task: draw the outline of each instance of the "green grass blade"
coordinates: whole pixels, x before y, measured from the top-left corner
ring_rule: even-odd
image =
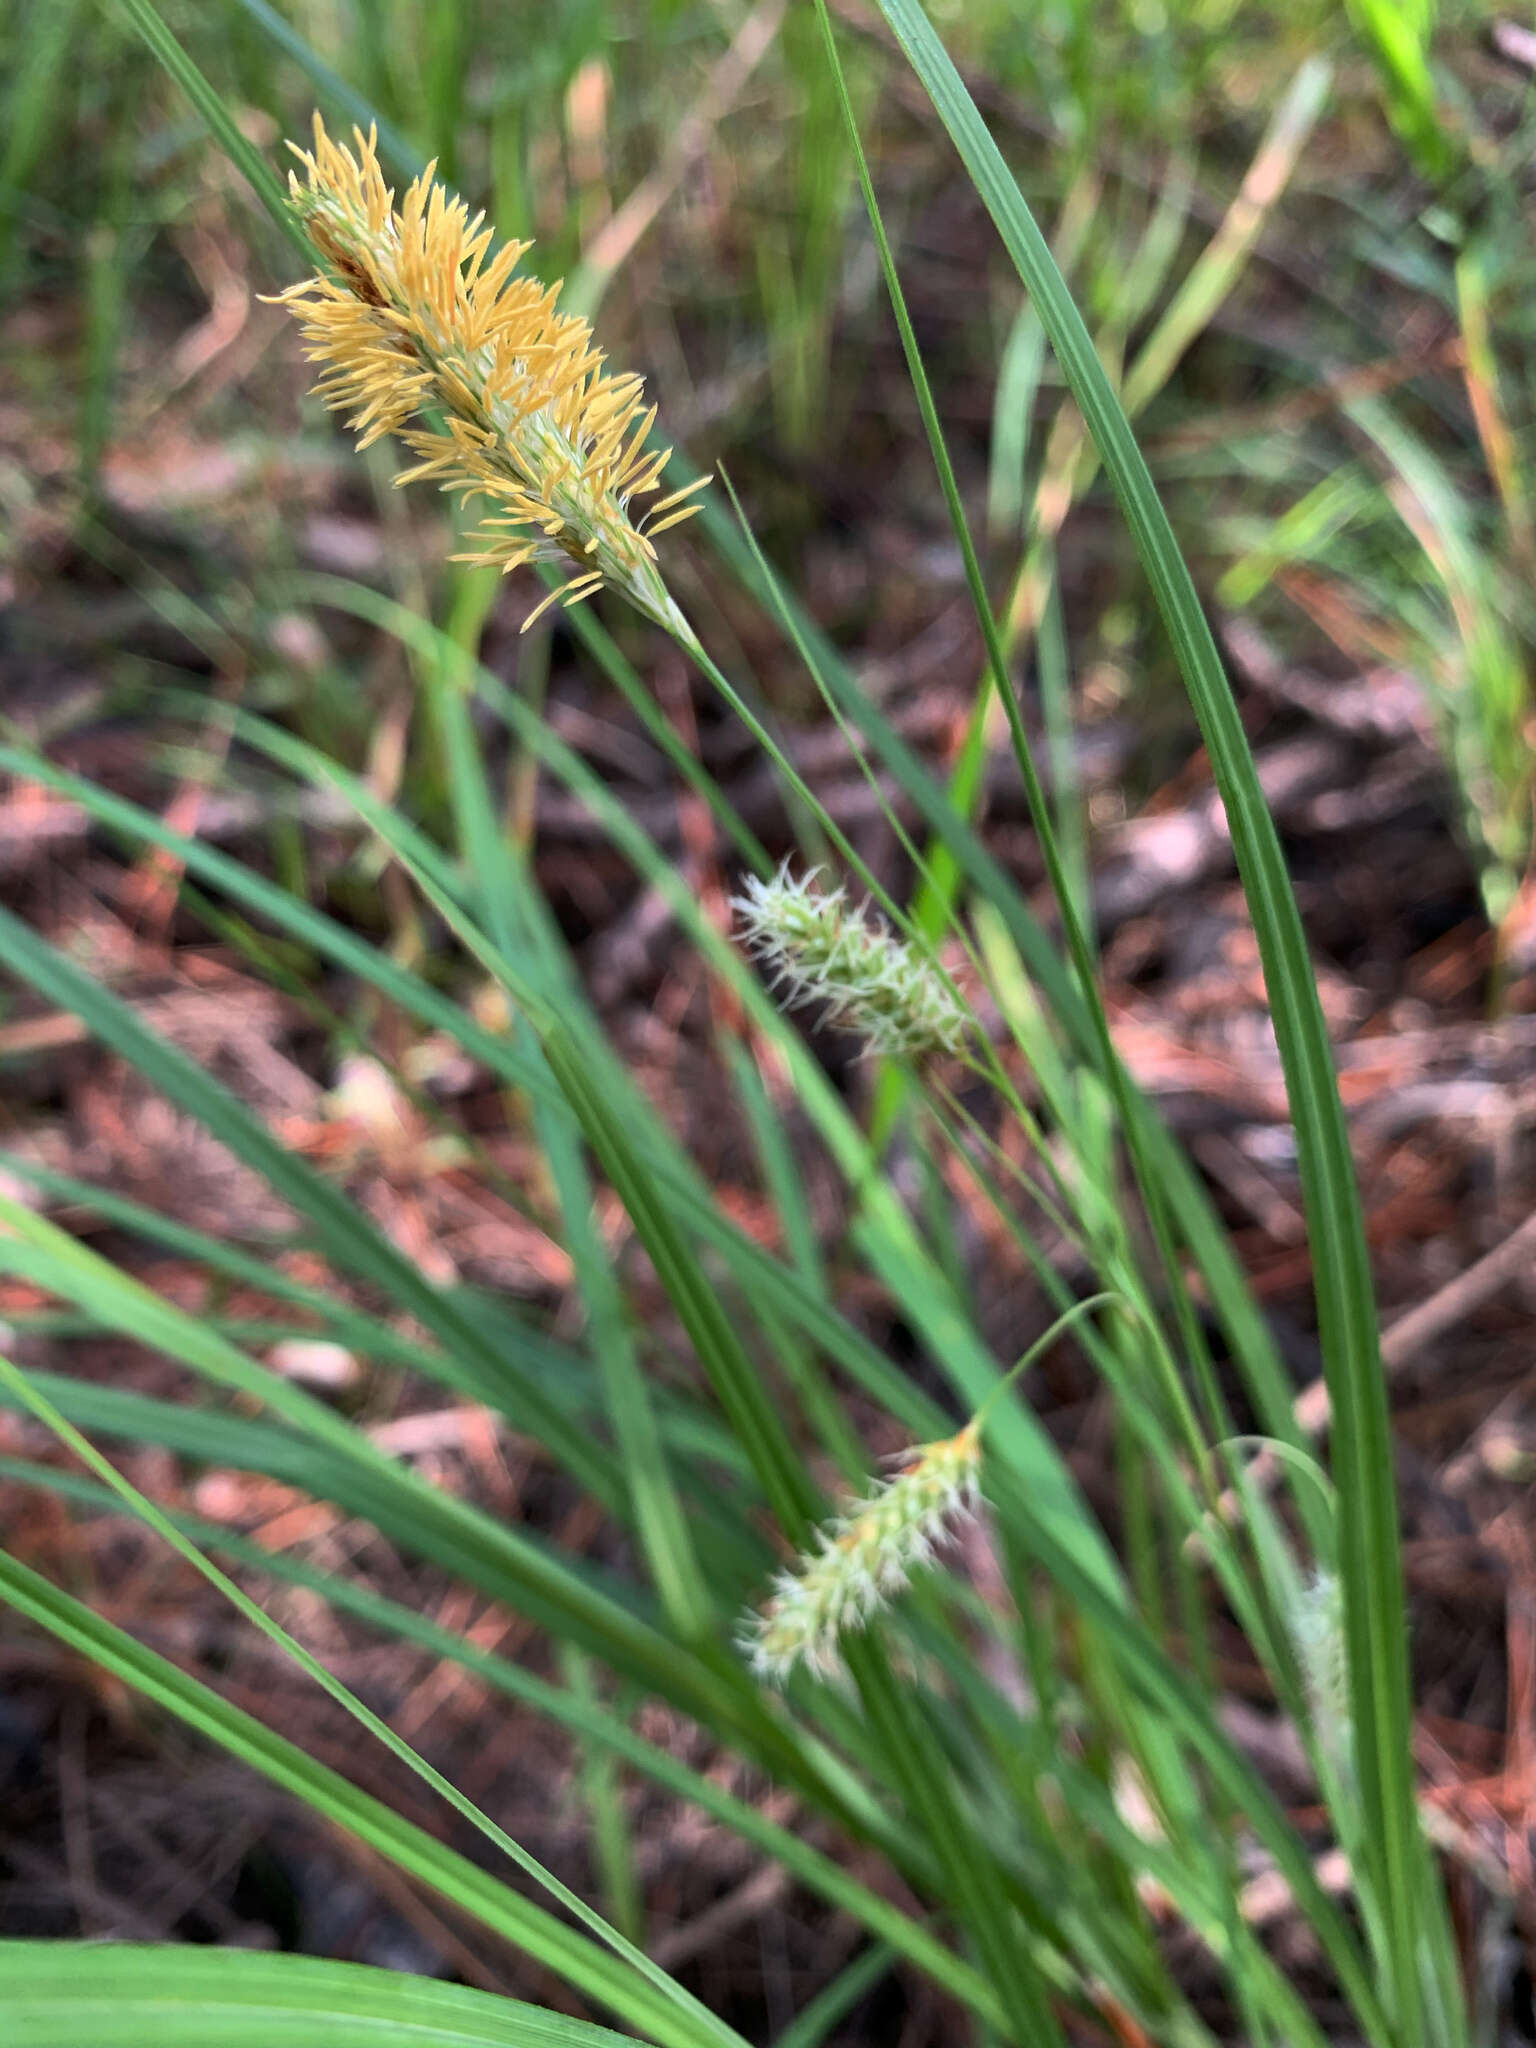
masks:
[[[0,1150],[0,1168],[72,1208],[81,1208],[127,1232],[194,1262],[207,1272],[241,1284],[303,1312],[312,1322],[273,1330],[270,1341],[289,1336],[323,1336],[342,1344],[361,1357],[407,1368],[440,1385],[478,1397],[483,1385],[477,1375],[461,1373],[451,1355],[423,1343],[383,1320],[338,1299],[335,1291],[296,1280],[276,1262],[287,1241],[251,1252],[179,1222],[111,1190],[95,1187],[19,1154]],[[589,1413],[597,1401],[590,1362],[574,1349],[546,1333],[502,1299],[489,1306],[497,1319],[500,1338],[518,1357],[521,1368],[539,1381],[550,1399]],[[477,1314],[480,1305],[469,1293],[454,1296],[466,1313]],[[716,1434],[710,1455],[729,1457],[729,1440]]]
[[[129,1007],[7,911],[0,908],[0,943],[6,968],[79,1018],[96,1037],[131,1062],[148,1082],[190,1114],[258,1174],[311,1225],[320,1248],[341,1267],[377,1287],[436,1334],[483,1399],[537,1437],[604,1503],[618,1509],[623,1497],[609,1458],[535,1385],[336,1189],[282,1144],[236,1098],[182,1052],[148,1028]]]
[[[553,1684],[350,1579],[321,1570],[289,1551],[275,1552],[203,1518],[177,1513],[169,1518],[200,1545],[281,1582],[305,1587],[378,1631],[410,1641],[475,1673],[502,1695],[531,1708],[700,1809],[780,1863],[814,1893],[861,1922],[876,1937],[992,2025],[1001,2012],[986,1983],[922,1923],[861,1883],[807,1840],[646,1739],[592,1699]],[[0,1474],[96,1509],[115,1509],[115,1496],[92,1480],[19,1460],[0,1459]],[[30,1379],[65,1414],[71,1384],[36,1372]],[[70,1416],[88,1427],[114,1430],[99,1401]],[[138,1441],[162,1441],[151,1426],[120,1431]]]
[[[350,1963],[191,1945],[0,1941],[0,1996],[4,1999],[8,2048],[193,2048],[359,2048],[399,2048],[406,2039],[425,2048],[615,2048],[634,2039],[587,2022],[457,1985]]]
[[[0,1379],[59,1440],[144,1523],[211,1585],[216,1592],[369,1734],[579,1922],[654,1991],[677,2007],[693,2038],[729,2047],[740,2039],[627,1938],[494,1821],[369,1708],[220,1568],[41,1395],[13,1363],[0,1355]]]
[[[589,1347],[602,1377],[635,1527],[664,1609],[685,1641],[710,1634],[710,1602],[628,1320],[618,1276],[593,1219],[593,1192],[580,1149],[578,1125],[567,1106],[538,1099],[533,1106],[534,1122],[560,1206],[565,1245],[575,1268],[577,1293],[587,1316]],[[474,670],[466,655],[453,660],[447,647],[428,684],[447,760],[462,855],[474,882],[473,904],[502,958],[523,960],[536,987],[558,1007],[566,993],[538,922],[534,878],[495,818],[469,710],[467,687]],[[517,1016],[512,1031],[533,1061],[545,1058],[526,1016]]]
[[[740,1041],[730,1040],[723,1047],[741,1103],[753,1133],[764,1184],[774,1204],[790,1263],[819,1296],[827,1293],[827,1278],[803,1176],[803,1165],[763,1081],[751,1051]],[[863,1482],[869,1459],[847,1411],[828,1381],[814,1352],[761,1300],[756,1311],[782,1368],[792,1382],[805,1419],[837,1462],[846,1481],[855,1486]]]
[[[680,1681],[686,1694],[688,1673],[705,1676],[684,1653],[645,1621],[641,1599],[625,1605],[590,1572],[579,1573],[455,1495],[433,1487],[375,1446],[370,1438],[300,1387],[259,1365],[214,1335],[199,1319],[184,1313],[1,1195],[0,1214],[10,1229],[0,1237],[0,1270],[14,1273],[82,1306],[107,1326],[174,1359],[207,1381],[254,1399],[296,1433],[329,1453],[351,1504],[415,1547],[442,1543],[461,1571],[555,1629],[571,1633],[615,1667],[668,1693]],[[116,1389],[97,1389],[97,1395],[124,1398]]]
[[[52,136],[68,122],[60,89],[69,76],[68,57],[82,9],[82,0],[34,0],[11,33],[20,36],[21,50],[5,101],[4,141],[0,145],[0,288],[8,284],[19,263],[21,236],[20,208],[23,192]]]
[[[787,1055],[799,1094],[862,1205],[857,1231],[903,1312],[928,1341],[932,1354],[973,1409],[995,1385],[1000,1371],[972,1326],[965,1306],[938,1274],[911,1221],[889,1187],[876,1174],[869,1144],[833,1095],[822,1073],[734,951],[700,915],[691,894],[602,783],[488,675],[481,686],[494,695],[518,730],[591,806],[640,873],[665,893],[696,944]],[[1010,1403],[994,1425],[996,1442],[1034,1491],[1037,1509],[1091,1562],[1105,1587],[1119,1584],[1115,1561],[1059,1454],[1028,1408]],[[739,1347],[706,1280],[697,1292],[698,1271],[685,1247],[684,1263],[672,1270],[707,1345],[724,1345],[716,1363],[759,1437],[757,1454],[775,1471],[776,1507],[793,1516],[795,1498],[809,1498],[802,1467],[782,1445],[782,1428],[747,1365],[722,1361]],[[583,1094],[595,1128],[605,1125],[603,1143],[638,1181],[654,1175],[656,1153],[647,1153],[639,1173],[632,1133],[646,1133],[652,1122],[642,1098],[589,1033],[566,1051],[562,1077]],[[807,1331],[834,1343],[843,1360],[896,1414],[922,1418],[916,1428],[943,1434],[946,1419],[879,1355],[850,1344],[839,1318],[807,1321]],[[411,866],[393,819],[355,780],[255,720],[244,718],[240,732],[344,793]],[[733,1232],[722,1231],[708,1196],[688,1206],[688,1225],[732,1256],[735,1267],[803,1313],[804,1285]],[[352,607],[388,619],[407,644],[432,643],[434,629],[401,608],[358,591]],[[581,1059],[605,1060],[605,1083],[626,1106],[622,1129],[605,1101],[597,1100]],[[456,921],[458,929],[494,974],[509,972],[485,941]],[[668,1175],[660,1232],[672,1231],[678,1182]],[[640,1189],[641,1202],[657,1203],[654,1191]]]
[[[1432,177],[1444,177],[1455,164],[1455,150],[1440,117],[1430,58],[1437,0],[1348,0],[1348,10],[1375,62],[1380,77],[1389,118],[1417,159],[1421,170]]]
[[[1134,419],[1167,382],[1181,356],[1208,324],[1230,293],[1279,194],[1283,191],[1326,103],[1332,81],[1332,67],[1320,56],[1306,58],[1275,110],[1240,193],[1218,230],[1177,288],[1126,375],[1120,397],[1124,412]]]
[[[1206,1394],[1207,1424],[1214,1435],[1230,1435],[1186,1285],[1162,1190],[1148,1157],[1129,1082],[1115,1048],[1095,979],[1095,960],[1030,745],[955,474],[885,228],[850,101],[825,0],[817,1],[827,61],[839,88],[847,132],[907,366],[949,516],[961,552],[968,589],[985,644],[993,690],[1004,711],[1031,818],[1095,1040],[1097,1065],[1115,1100],[1189,1358],[1194,1364]],[[1190,1451],[1198,1463],[1204,1456],[1204,1446],[1180,1375],[1170,1369],[1162,1373],[1170,1412],[1184,1421]]]
[[[1391,1982],[1385,1987],[1403,2042],[1427,2043],[1421,1963],[1444,1905],[1422,1840],[1414,1798],[1406,1627],[1390,1421],[1380,1360],[1373,1286],[1359,1200],[1328,1039],[1294,893],[1231,692],[1194,585],[1137,444],[1044,239],[958,73],[916,0],[878,0],[883,14],[938,111],[1029,290],[1121,505],[1178,659],[1207,745],[1258,938],[1297,1137],[1314,1267],[1320,1334],[1334,1417],[1334,1467],[1341,1503],[1341,1554],[1352,1701],[1371,1864],[1362,1874],[1391,1916]]]
[[[1025,1942],[985,1843],[967,1824],[953,1775],[943,1768],[943,1753],[923,1703],[898,1681],[874,1639],[862,1634],[845,1642],[842,1651],[869,1724],[883,1745],[889,1774],[930,1841],[950,1883],[979,1964],[988,1973],[1007,2014],[1006,2038],[1025,2048],[1067,2048],[1037,1957]]]
[[[389,1325],[277,1273],[271,1265],[160,1218],[139,1205],[39,1168],[34,1162],[0,1151],[0,1168],[45,1187],[149,1239],[202,1261],[212,1273],[231,1273],[305,1310],[310,1320],[201,1315],[203,1326],[245,1351],[259,1353],[279,1343],[324,1338],[341,1344],[357,1358],[406,1368],[457,1392],[469,1391],[449,1360]],[[741,1524],[739,1489],[749,1479],[745,1456],[721,1423],[684,1392],[663,1393],[656,1403],[656,1433],[675,1459],[690,1501],[707,1516],[711,1565],[730,1562],[730,1573],[715,1582],[734,1590],[761,1568],[765,1553]],[[518,1332],[518,1349],[524,1365],[556,1402],[585,1422],[603,1413],[605,1394],[591,1360],[530,1325]],[[15,1330],[67,1340],[96,1336],[103,1326],[90,1315],[12,1315],[7,1322]],[[456,1297],[463,1309],[507,1341],[508,1303],[465,1293]],[[710,1473],[717,1470],[735,1497],[727,1507]]]
[[[582,605],[565,614],[571,629],[604,675],[619,690],[630,710],[692,791],[705,802],[717,824],[752,869],[766,876],[774,866],[761,842],[741,818],[720,785],[684,743],[658,705],[657,700],[590,606]]]
[[[99,822],[134,846],[156,845],[197,876],[368,985],[430,1028],[445,1031],[505,1083],[554,1102],[559,1093],[539,1064],[518,1053],[505,1035],[477,1025],[460,1007],[335,921],[203,841],[175,832],[149,811],[62,770],[38,753],[0,744],[0,769],[41,783],[82,806]]]
[[[405,1550],[431,1556],[457,1574],[738,1743],[859,1832],[889,1838],[878,1808],[844,1775],[811,1755],[766,1708],[738,1662],[717,1651],[705,1659],[655,1627],[643,1596],[620,1594],[603,1573],[571,1563],[456,1496],[428,1484],[303,1390],[249,1360],[206,1328],[19,1206],[7,1203],[3,1211],[15,1235],[0,1235],[0,1271],[10,1270],[86,1308],[108,1326],[162,1351],[214,1383],[253,1396],[291,1425],[295,1436],[225,1416],[212,1431],[209,1418],[125,1393],[64,1380],[50,1383],[62,1410],[77,1420],[167,1443],[192,1455],[221,1454],[238,1465],[250,1449],[258,1453],[254,1469],[269,1470],[365,1517]]]
[[[412,179],[423,167],[423,159],[392,124],[376,110],[365,94],[355,89],[321,58],[305,37],[264,0],[227,0],[227,4],[239,6],[279,50],[299,65],[321,96],[342,112],[347,120],[367,132],[371,126],[377,131],[379,153],[397,175]]]
[[[1076,984],[1012,880],[876,704],[790,590],[774,582],[739,529],[720,507],[706,498],[699,523],[734,576],[771,614],[782,608],[792,617],[794,634],[843,715],[881,761],[940,846],[976,893],[995,909],[1021,959],[1074,1048],[1092,1064],[1097,1059],[1097,1042],[1087,1007]],[[1293,1392],[1271,1335],[1256,1312],[1243,1275],[1211,1201],[1151,1104],[1134,1089],[1128,1094],[1156,1175],[1199,1266],[1266,1433],[1304,1449],[1291,1409]],[[1328,1531],[1308,1488],[1296,1497],[1319,1555],[1331,1555]]]
[[[893,1959],[889,1951],[880,1944],[863,1951],[822,1990],[787,2029],[776,2037],[773,2048],[821,2048],[827,2037],[852,2008],[889,1973]]]
[[[36,1624],[345,1830],[487,1928],[534,1957],[656,2042],[691,2048],[721,2036],[686,2023],[671,2000],[602,1948],[442,1844],[168,1662],[4,1552],[0,1552],[0,1599]]]
[[[580,1743],[576,1785],[590,1832],[593,1857],[606,1916],[632,1943],[645,1946],[645,1907],[635,1854],[634,1833],[624,1797],[623,1780],[612,1751],[604,1745]],[[570,1692],[585,1704],[596,1701],[591,1666],[579,1651],[563,1646],[560,1665]]]
[[[201,841],[176,832],[151,813],[54,766],[37,754],[0,745],[0,767],[28,777],[70,799],[132,844],[159,846],[194,873],[373,988],[430,1029],[444,1031],[499,1080],[538,1099],[560,1099],[546,1067],[521,1055],[507,1035],[485,1029],[449,999],[335,922]],[[723,1216],[684,1156],[669,1145],[647,1159],[665,1185],[669,1201],[728,1266],[740,1286],[765,1300],[908,1424],[917,1439],[943,1434],[946,1414],[830,1306],[828,1299]],[[521,729],[545,749],[549,764],[597,806],[615,801],[594,775],[583,781],[577,762],[536,719]],[[407,630],[432,628],[395,607],[389,615]],[[260,745],[269,733],[259,722],[241,723],[241,733]],[[649,1140],[653,1126],[642,1117],[635,1128]],[[516,701],[501,697],[498,706],[511,713]],[[1000,888],[1010,887],[1000,869],[995,871]],[[482,672],[483,689],[495,683]]]
[[[195,64],[151,0],[113,0],[117,8],[188,97],[219,146],[248,181],[255,196],[299,256],[306,271],[314,268],[314,252],[288,209],[284,187],[261,154],[242,133],[223,97]]]
[[[746,1451],[783,1532],[793,1544],[803,1541],[819,1510],[819,1496],[791,1442],[771,1392],[750,1360],[720,1299],[619,1121],[593,1086],[577,1046],[565,1029],[551,1028],[542,1037],[546,1056],[594,1151],[620,1197],[684,1325],[737,1438]]]

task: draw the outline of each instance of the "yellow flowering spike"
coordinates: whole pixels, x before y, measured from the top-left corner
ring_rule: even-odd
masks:
[[[412,183],[397,209],[376,156],[376,134],[354,130],[356,153],[331,139],[317,113],[312,152],[290,144],[305,170],[290,176],[291,205],[335,275],[312,277],[278,295],[300,321],[310,359],[324,366],[316,389],[359,435],[359,448],[393,433],[419,458],[397,483],[427,478],[485,509],[463,561],[507,571],[533,561],[557,563],[571,574],[554,596],[570,605],[607,582],[689,646],[697,642],[662,581],[651,536],[697,509],[688,500],[698,484],[663,498],[636,521],[630,501],[655,492],[671,451],[646,449],[656,410],[644,408],[640,378],[608,375],[586,320],[557,311],[559,288],[516,274],[528,243],[507,243],[491,255],[495,232],[434,180],[435,164]]]

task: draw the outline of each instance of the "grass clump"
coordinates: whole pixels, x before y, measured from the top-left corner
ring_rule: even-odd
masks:
[[[1047,348],[1065,387],[1030,511],[1012,481],[991,495],[1023,553],[1003,607],[993,608],[829,18],[814,101],[818,121],[846,123],[854,179],[813,180],[818,253],[826,259],[826,191],[861,190],[988,660],[959,764],[942,788],[716,505],[693,531],[707,533],[733,594],[783,628],[845,738],[914,877],[910,909],[882,888],[746,683],[724,605],[687,611],[653,538],[694,510],[696,483],[661,493],[667,456],[635,375],[610,373],[586,318],[421,169],[397,206],[382,160],[408,149],[365,105],[350,149],[317,121],[287,212],[312,247],[317,273],[282,294],[362,448],[395,438],[473,522],[451,558],[472,571],[530,569],[566,608],[609,589],[657,630],[620,641],[579,609],[568,624],[687,782],[744,864],[725,933],[724,890],[711,894],[596,773],[545,713],[539,677],[483,661],[492,582],[411,574],[387,592],[362,577],[285,575],[288,623],[324,606],[400,660],[423,716],[431,799],[246,702],[220,708],[224,741],[296,807],[322,798],[384,875],[398,916],[393,944],[376,943],[311,900],[293,862],[277,877],[112,794],[13,732],[0,763],[175,867],[190,913],[298,979],[293,963],[323,962],[382,1011],[477,1065],[516,1122],[528,1171],[508,1195],[560,1262],[568,1311],[548,1320],[442,1277],[296,1147],[62,948],[0,912],[11,972],[79,1021],[262,1182],[324,1277],[298,1280],[269,1250],[99,1195],[123,1231],[173,1241],[219,1284],[251,1284],[380,1372],[404,1371],[536,1446],[562,1497],[613,1533],[599,1558],[577,1556],[383,1451],[364,1419],[286,1377],[233,1318],[193,1313],[11,1195],[0,1196],[0,1267],[86,1326],[153,1346],[197,1389],[193,1400],[3,1370],[6,1391],[87,1468],[17,1467],[87,1511],[126,1504],[366,1732],[544,1896],[449,1848],[20,1561],[0,1560],[0,1593],[17,1611],[350,1832],[635,2038],[699,2048],[745,2038],[649,1954],[622,1785],[640,1776],[777,1862],[865,1943],[844,1977],[779,2033],[812,2048],[849,2000],[894,1967],[927,1982],[977,2041],[1471,2048],[1471,2002],[1421,1825],[1385,1382],[1360,1207],[1320,1003],[1278,836],[1203,607],[1128,415],[1150,401],[1252,247],[1251,222],[1221,239],[1122,401],[1114,366],[1130,320],[1092,335],[1021,189],[916,0],[882,0],[882,14],[1027,289],[1038,331],[1008,349],[1013,394],[1027,404],[1045,375]],[[1322,1488],[1290,1413],[1290,1390],[1226,1232],[1117,1053],[1099,987],[1062,688],[1049,705],[1050,796],[1015,692],[1014,655],[1038,630],[1042,672],[1064,658],[1050,588],[1060,519],[1103,466],[1209,749],[1258,938],[1297,1138],[1335,1436]],[[707,996],[710,1057],[754,1134],[773,1227],[750,1232],[701,1171],[628,1064],[590,998],[529,856],[528,772],[549,778],[593,820],[608,849],[674,919]],[[471,1802],[245,1589],[275,1581],[427,1646],[580,1746],[606,1912],[601,1912]],[[266,1474],[513,1613],[548,1651],[552,1677],[380,1596],[346,1570],[264,1553],[175,1500],[151,1501],[89,1439],[106,1434]],[[244,1958],[210,2007],[202,1959],[135,1956],[119,1982],[120,2032],[191,2001],[224,2047],[275,2026],[261,1999],[290,1999],[297,2026],[345,2018],[349,2040],[421,2019],[468,2043],[604,2038],[586,2021],[456,1991]],[[644,675],[690,665],[744,724],[784,799],[801,851],[778,865],[657,705]],[[998,1240],[1037,1280],[1050,1328],[1021,1360],[997,1356],[957,1255],[950,1189],[977,1187]],[[1114,1431],[1123,1496],[1113,1517],[1093,1505],[1033,1406],[1026,1369],[1069,1338]],[[1303,1826],[1231,1734],[1216,1673],[1218,1632],[1235,1632],[1315,1779],[1316,1807]],[[1000,726],[1025,789],[1066,945],[1060,949],[973,828],[981,767]],[[27,2037],[67,2046],[106,2025],[95,1957],[48,1977],[30,1948],[14,1954]],[[876,1064],[867,1117],[834,1085],[773,997],[820,1007]],[[1255,1867],[1286,1891],[1323,1999],[1308,2002],[1246,1905]],[[243,132],[151,0],[124,11],[227,142]],[[596,193],[592,110],[602,81],[578,66],[569,175]],[[1323,90],[1310,69],[1263,157],[1293,168]],[[798,443],[818,386],[806,356],[827,323],[796,315],[793,403],[778,394]],[[796,1147],[815,1145],[849,1220],[821,1243]],[[631,1710],[648,1701],[699,1732],[729,1773],[689,1762]],[[1253,1483],[1235,1395],[1284,1451],[1273,1496]],[[883,1303],[920,1358],[909,1371],[849,1308],[855,1295]],[[981,1497],[987,1570],[973,1578],[944,1544]],[[449,60],[417,127],[456,145]],[[166,612],[227,646],[227,624],[179,591]],[[385,49],[329,99],[362,100],[390,78]],[[1317,1874],[1340,1851],[1350,1885],[1337,1899]],[[319,52],[284,44],[311,77],[326,75]],[[770,1783],[782,1807],[742,1796],[739,1783]],[[876,1447],[915,1444],[883,1478]]]

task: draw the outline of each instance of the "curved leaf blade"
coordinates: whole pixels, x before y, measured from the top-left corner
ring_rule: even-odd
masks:
[[[10,2048],[140,2048],[151,2039],[161,2048],[470,2048],[616,2048],[633,2037],[517,2001],[446,1983],[349,1963],[220,1948],[103,1943],[0,1941],[0,1975]]]

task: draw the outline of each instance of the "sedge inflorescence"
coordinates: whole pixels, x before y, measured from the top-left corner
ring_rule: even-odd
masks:
[[[433,164],[409,186],[398,208],[378,162],[375,135],[354,131],[355,152],[329,137],[317,113],[312,151],[295,148],[306,176],[290,175],[290,204],[334,274],[310,277],[279,295],[302,325],[310,359],[325,365],[317,389],[330,406],[347,414],[362,448],[386,435],[396,435],[419,460],[396,483],[427,479],[484,507],[464,561],[507,571],[536,560],[565,568],[569,579],[546,599],[573,604],[607,583],[689,645],[695,640],[660,575],[653,537],[697,508],[689,499],[698,484],[660,499],[636,520],[631,501],[655,493],[671,451],[647,449],[656,408],[645,408],[640,377],[609,374],[585,319],[558,311],[559,284],[546,286],[516,270],[530,243],[509,241],[493,252],[494,230],[435,181]]]
[[[772,985],[788,1004],[822,1003],[823,1022],[862,1036],[868,1053],[908,1056],[961,1049],[970,1023],[966,1011],[942,976],[874,913],[851,906],[844,887],[822,892],[815,887],[819,869],[796,879],[785,862],[770,880],[750,877],[742,894],[731,899],[747,944],[769,971]]]
[[[1346,1769],[1352,1739],[1349,1682],[1342,1583],[1335,1572],[1319,1568],[1300,1588],[1289,1615],[1292,1638],[1297,1652],[1316,1738],[1337,1768]]]
[[[899,1475],[881,1483],[818,1532],[817,1546],[776,1577],[770,1597],[747,1621],[740,1641],[760,1677],[783,1684],[800,1664],[826,1679],[841,1671],[841,1640],[846,1631],[864,1629],[874,1614],[909,1583],[913,1571],[930,1559],[949,1532],[953,1517],[975,1510],[981,1459],[981,1425],[975,1419],[954,1437],[915,1448]]]

